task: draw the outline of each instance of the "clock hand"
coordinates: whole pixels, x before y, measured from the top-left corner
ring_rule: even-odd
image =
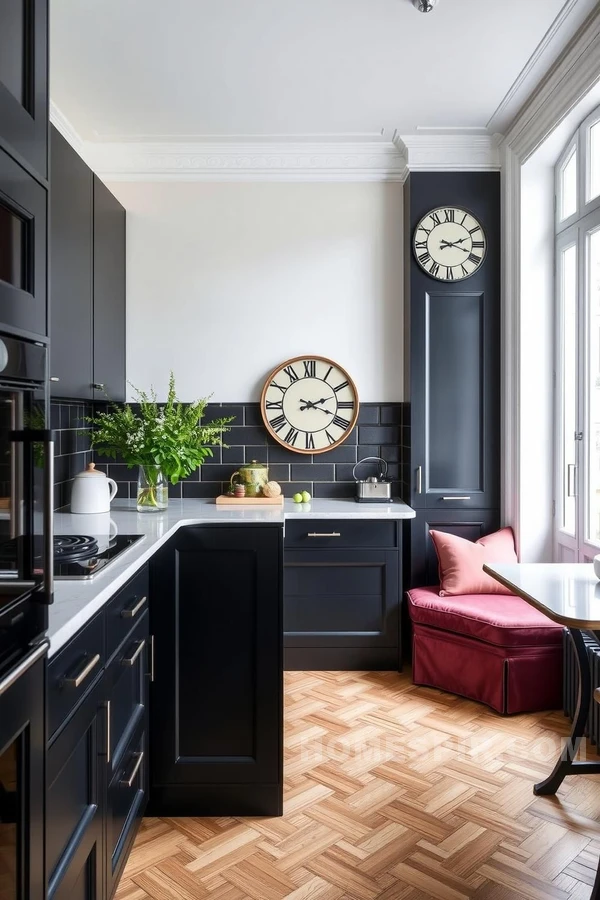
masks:
[[[451,242],[444,240],[440,243],[440,249],[444,249],[447,247],[455,247],[459,244],[463,243],[466,239],[465,237],[454,242]],[[461,247],[458,249],[466,249]]]

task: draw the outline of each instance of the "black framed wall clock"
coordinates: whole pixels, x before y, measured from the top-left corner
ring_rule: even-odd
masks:
[[[262,391],[260,406],[264,423],[268,431],[277,442],[291,450],[303,454],[320,454],[337,447],[346,440],[356,423],[359,411],[359,399],[356,385],[346,370],[332,360],[324,357],[307,355],[289,359],[275,368],[267,378]]]
[[[487,241],[483,225],[471,212],[455,206],[436,208],[422,217],[415,229],[413,237],[413,251],[418,264],[431,277],[443,282],[461,281],[474,275],[481,268],[486,255]]]

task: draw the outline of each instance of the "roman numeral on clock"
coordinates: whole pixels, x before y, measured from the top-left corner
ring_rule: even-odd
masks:
[[[290,380],[290,383],[299,380],[299,377],[291,364],[290,366],[285,367],[284,371],[288,376]]]
[[[416,241],[415,243],[415,247],[416,249],[427,250],[427,241]]]
[[[352,401],[343,401],[338,403],[338,409],[353,409],[354,407],[354,402]]]
[[[485,246],[484,241],[473,241],[472,244],[473,249],[481,249],[483,250]]]
[[[303,362],[304,368],[304,378],[314,378],[316,375],[316,361],[312,360]]]
[[[337,426],[343,430],[347,429],[350,423],[348,420],[338,415],[336,415],[333,420],[333,424]]]
[[[336,442],[334,437],[332,436],[328,430],[326,430],[325,433],[329,444],[332,444]]]
[[[349,386],[349,382],[348,381],[344,381],[334,388],[333,389],[335,393],[337,393],[343,389]]]
[[[266,409],[283,409],[283,400],[275,401],[271,401],[267,400],[266,403]]]
[[[297,439],[299,434],[298,430],[297,430],[292,427],[288,432],[284,439],[289,445],[295,446],[296,439]]]
[[[279,385],[276,381],[272,381],[269,386],[279,390],[283,393],[285,393],[285,388]]]
[[[455,213],[454,209],[446,209],[445,211],[444,209],[445,222],[447,223],[451,222],[454,223],[455,219]]]
[[[330,366],[325,375],[323,380],[327,382],[329,376],[333,368],[333,366]]]
[[[308,450],[315,449],[314,437],[312,433],[306,433],[305,438],[305,449]]]
[[[283,414],[270,420],[270,424],[273,429],[277,432],[281,431],[287,423],[287,418]]]
[[[440,217],[437,212],[430,213],[430,217],[436,227],[441,224],[441,220]]]
[[[467,261],[471,262],[477,265],[481,262],[481,257],[476,255],[472,253],[470,253]]]
[[[425,252],[420,255],[419,255],[418,259],[422,266],[424,266],[428,264],[431,260],[431,256],[430,256],[429,252]]]
[[[440,268],[439,264],[433,262],[429,270],[429,272],[433,277],[437,277],[437,276],[439,272]]]
[[[446,267],[446,279],[449,280],[454,280],[453,269],[450,267]]]

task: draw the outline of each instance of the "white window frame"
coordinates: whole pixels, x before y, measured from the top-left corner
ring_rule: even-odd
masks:
[[[556,232],[555,255],[555,296],[556,300],[555,355],[555,451],[554,456],[555,478],[555,559],[560,560],[562,555],[574,561],[587,561],[600,552],[600,539],[597,543],[587,539],[586,535],[590,512],[591,487],[588,467],[591,456],[591,424],[589,420],[590,398],[588,381],[589,365],[589,299],[588,295],[590,258],[588,234],[600,227],[600,196],[588,200],[591,178],[591,128],[600,121],[600,107],[583,121],[566,146],[555,166],[555,228]],[[562,378],[562,359],[563,355],[561,254],[568,246],[577,246],[577,319],[576,432],[584,435],[581,440],[575,441],[577,470],[576,533],[574,537],[561,529],[566,484],[563,439]],[[577,154],[577,210],[573,215],[561,220],[560,215],[562,204],[562,172],[573,151]]]

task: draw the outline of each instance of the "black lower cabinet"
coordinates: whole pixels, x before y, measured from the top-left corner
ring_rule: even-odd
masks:
[[[181,529],[151,561],[151,627],[155,637],[155,678],[152,686],[151,755],[151,792],[150,811],[152,815],[280,815],[282,811],[282,737],[283,715],[282,664],[282,526],[253,524],[244,526],[195,526]]]
[[[292,527],[286,530],[284,561],[284,659],[286,670],[397,670],[401,668],[400,644],[401,565],[402,523],[361,520],[332,522],[328,521],[299,520],[289,523]]]
[[[47,763],[47,808],[46,853],[48,877],[48,900],[100,900],[104,895],[103,834],[104,801],[102,754],[106,739],[102,677],[98,676],[95,685],[76,711],[68,724],[49,748]]]
[[[107,900],[113,895],[146,807],[148,794],[148,690],[152,658],[147,607],[139,602],[139,588],[147,576],[142,571],[49,662],[49,682],[52,737],[48,749],[46,850],[49,900]],[[120,642],[114,640],[118,632],[114,622],[122,622]]]

